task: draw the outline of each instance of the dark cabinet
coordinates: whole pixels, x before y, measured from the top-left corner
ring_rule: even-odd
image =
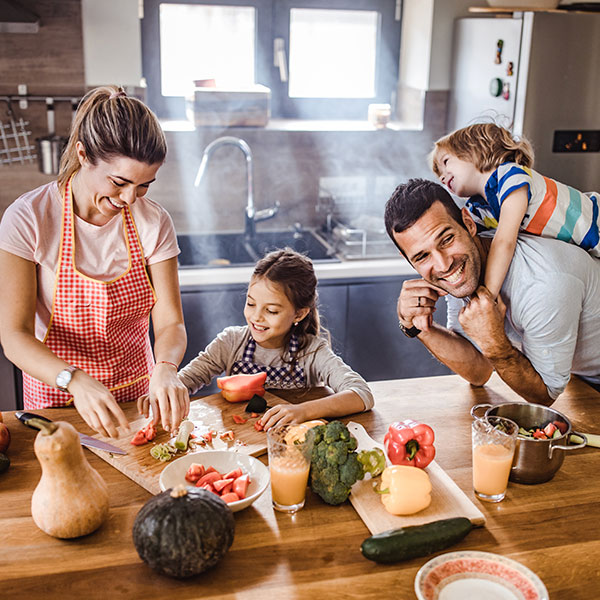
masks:
[[[396,307],[397,301],[404,278],[381,278],[383,279],[352,283],[348,287],[348,314],[346,326],[346,343],[343,359],[368,381],[407,378],[451,374],[450,370],[434,358],[418,340],[406,337],[399,328]],[[434,315],[435,322],[445,325],[446,320],[446,302],[441,300]]]
[[[321,323],[329,332],[333,349],[354,369],[368,381],[449,374],[449,370],[432,357],[419,341],[407,338],[397,327],[396,304],[403,278],[374,278],[362,280],[324,280],[318,285]],[[226,326],[244,324],[243,309],[245,301],[246,285],[236,284],[217,289],[207,287],[182,290],[183,307],[188,337],[188,348],[182,364],[186,364],[214,338]],[[445,302],[440,301],[435,316],[436,321],[445,324]],[[203,391],[216,391],[214,384]]]

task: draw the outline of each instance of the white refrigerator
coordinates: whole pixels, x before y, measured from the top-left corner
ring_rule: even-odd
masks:
[[[534,168],[544,174],[584,191],[600,191],[600,13],[548,12],[525,11],[502,17],[482,17],[457,19],[455,26],[452,71],[447,126],[449,131],[480,121],[492,121],[510,128],[515,134],[524,134],[532,141],[536,155]]]

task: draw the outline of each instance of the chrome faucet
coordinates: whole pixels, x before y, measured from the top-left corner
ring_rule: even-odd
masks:
[[[244,232],[246,238],[253,238],[256,231],[256,223],[272,218],[277,214],[280,204],[278,201],[272,207],[258,211],[257,212],[254,205],[253,190],[253,162],[251,150],[247,142],[242,139],[231,136],[226,136],[215,139],[204,150],[199,168],[195,179],[194,186],[198,187],[205,171],[210,156],[215,149],[223,145],[233,145],[237,147],[244,153],[246,161],[247,185],[247,199],[245,211],[245,227]]]

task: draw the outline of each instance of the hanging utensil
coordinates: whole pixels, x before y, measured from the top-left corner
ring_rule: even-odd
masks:
[[[47,121],[47,127],[48,131],[47,135],[36,139],[38,147],[38,157],[39,169],[43,174],[54,175],[59,172],[60,159],[67,142],[66,138],[56,135],[55,130],[55,119],[54,98],[46,97]]]

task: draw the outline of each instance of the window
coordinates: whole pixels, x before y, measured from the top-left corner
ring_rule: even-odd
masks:
[[[327,118],[366,119],[368,103],[392,102],[397,81],[400,43],[399,0],[144,0],[144,18],[142,22],[143,69],[148,88],[148,102],[160,117],[181,118],[185,115],[185,96],[198,84],[215,84],[220,88],[243,90],[257,83],[271,88],[271,111],[273,117],[312,119]]]

